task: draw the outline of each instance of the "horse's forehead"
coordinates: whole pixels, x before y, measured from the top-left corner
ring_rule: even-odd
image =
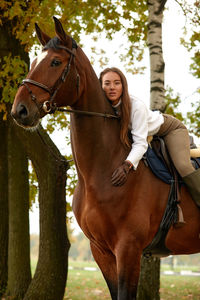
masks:
[[[36,66],[47,56],[48,52],[46,51],[44,52],[43,52],[37,56],[36,61],[36,65],[34,66]]]

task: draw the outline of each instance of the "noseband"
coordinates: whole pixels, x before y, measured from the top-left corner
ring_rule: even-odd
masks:
[[[77,44],[73,38],[72,40],[72,50],[64,46],[59,45],[61,46],[57,47],[60,49],[64,49],[66,52],[70,53],[70,56],[68,64],[67,64],[58,80],[57,80],[53,86],[49,88],[49,87],[43,84],[31,79],[24,79],[20,85],[24,85],[27,89],[31,97],[31,98],[36,105],[40,112],[42,108],[45,113],[54,113],[57,108],[56,104],[54,101],[54,99],[57,93],[61,86],[65,81],[68,74],[69,74],[72,61],[75,57],[77,48]],[[38,87],[44,90],[49,93],[50,97],[50,99],[40,104],[37,100],[36,96],[33,93],[31,89],[28,84],[30,84]],[[77,92],[78,94],[79,87],[79,83],[80,77],[76,70],[77,76]]]

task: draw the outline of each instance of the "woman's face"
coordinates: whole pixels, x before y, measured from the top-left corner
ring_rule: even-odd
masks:
[[[103,75],[102,80],[102,87],[105,93],[107,98],[112,102],[112,105],[116,105],[118,102],[122,94],[123,90],[121,79],[119,75],[115,72],[110,71]]]

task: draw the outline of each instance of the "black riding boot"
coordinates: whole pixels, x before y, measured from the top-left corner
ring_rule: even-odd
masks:
[[[198,169],[196,170],[190,174],[184,177],[183,176],[183,180],[187,187],[189,191],[192,198],[198,207],[200,207],[200,169]]]

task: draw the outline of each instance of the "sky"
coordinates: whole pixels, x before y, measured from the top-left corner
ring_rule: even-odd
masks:
[[[191,62],[190,55],[184,47],[180,45],[180,38],[182,35],[182,29],[185,23],[185,18],[181,10],[176,1],[172,0],[168,0],[167,2],[169,9],[165,11],[163,26],[163,52],[165,64],[165,85],[173,88],[175,92],[180,94],[182,100],[181,109],[184,113],[191,109],[191,101],[197,100],[197,96],[193,94],[195,90],[200,87],[199,81],[189,72],[189,66]],[[126,75],[129,87],[129,93],[141,99],[149,106],[149,89],[150,85],[149,72],[149,64],[148,49],[145,53],[143,62],[147,69],[143,75],[134,75],[126,73],[122,64],[119,60],[115,51],[122,42],[123,37],[119,33],[115,40],[111,41],[99,40],[99,47],[104,49],[109,59],[109,63],[108,66],[114,66],[120,68]],[[38,205],[35,205],[30,213],[30,233],[39,233],[39,212]],[[56,132],[52,137],[52,138],[62,154],[66,154],[67,144],[62,142],[64,138],[62,132]],[[87,54],[89,59],[91,54],[90,48],[91,44],[87,42],[87,46],[83,47],[84,52]],[[94,68],[98,76],[101,70],[98,65],[94,64]],[[79,230],[78,226],[74,223],[77,233]]]

